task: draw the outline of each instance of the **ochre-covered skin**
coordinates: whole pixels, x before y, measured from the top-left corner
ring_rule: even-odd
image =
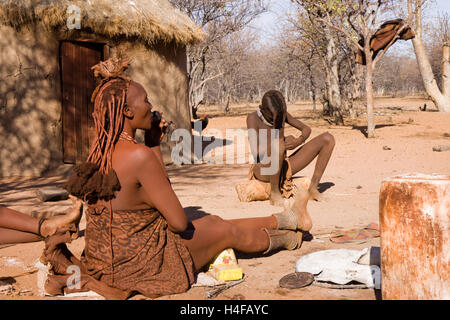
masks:
[[[449,264],[450,252],[449,225],[450,217],[450,175],[434,175],[411,174],[385,179],[382,183],[380,192],[379,207],[381,235],[382,299],[450,299],[450,268]]]

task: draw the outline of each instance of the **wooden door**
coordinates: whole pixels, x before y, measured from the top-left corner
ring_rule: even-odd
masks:
[[[64,163],[79,163],[85,161],[89,152],[90,144],[95,133],[92,116],[93,108],[93,103],[90,101],[92,93],[96,86],[96,84],[91,67],[103,59],[103,44],[85,42],[63,41],[60,47],[61,79],[62,83],[62,114],[63,136],[63,157]]]

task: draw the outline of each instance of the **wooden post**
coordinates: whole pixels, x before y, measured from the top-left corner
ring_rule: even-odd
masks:
[[[436,175],[408,174],[383,180],[380,192],[379,205],[381,236],[382,299],[450,299],[450,241],[449,237],[450,221],[450,175]]]

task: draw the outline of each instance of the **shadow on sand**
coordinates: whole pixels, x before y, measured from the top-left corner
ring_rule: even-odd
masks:
[[[368,126],[359,126],[353,125],[352,128],[353,130],[357,130],[361,132],[366,138],[368,138],[367,127]],[[391,127],[396,125],[394,124],[378,124],[380,125],[375,125],[375,129],[377,129],[385,127]]]

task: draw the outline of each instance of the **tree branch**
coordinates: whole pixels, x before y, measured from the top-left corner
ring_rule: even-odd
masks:
[[[356,42],[350,34],[342,28],[335,26],[328,21],[324,19],[320,18],[316,18],[320,21],[323,22],[332,28],[343,33],[352,43],[356,48],[363,51],[364,50],[362,46],[357,42]]]
[[[196,86],[193,91],[195,91],[202,87],[206,82],[216,78],[224,74],[224,72],[222,72],[220,73],[205,79]]]

